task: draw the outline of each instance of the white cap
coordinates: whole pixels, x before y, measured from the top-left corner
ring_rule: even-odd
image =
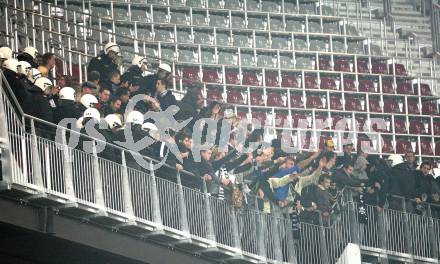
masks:
[[[132,112],[128,113],[126,120],[127,123],[133,123],[137,124],[142,125],[144,120],[144,117],[142,113],[138,111],[130,111]]]
[[[119,56],[121,52],[120,47],[119,45],[113,42],[110,42],[108,43],[104,46],[104,50],[105,54],[107,54],[111,51],[112,51],[118,54]]]
[[[42,78],[42,75],[40,71],[37,69],[33,68],[32,67],[30,76],[28,76],[28,80],[32,82],[33,83],[35,83],[36,79],[40,78],[41,76]]]
[[[132,65],[136,65],[137,66],[140,68],[142,65],[142,64],[146,64],[147,63],[147,59],[146,58],[135,55],[132,61]]]
[[[397,154],[393,154],[391,155],[386,159],[390,161],[391,161],[391,166],[393,167],[404,162],[403,157],[401,155]]]
[[[12,59],[13,52],[12,51],[10,48],[5,46],[0,48],[0,53],[4,56],[1,58],[8,59]]]
[[[69,87],[63,87],[59,92],[59,98],[61,99],[75,101],[75,90],[73,88]]]
[[[94,108],[90,108],[86,109],[83,115],[84,118],[88,118],[86,117],[92,118],[99,121],[100,119],[100,114],[98,110]]]
[[[18,60],[14,59],[7,59],[3,62],[2,66],[3,68],[8,69],[15,72],[16,74],[18,70],[18,62],[19,64]]]
[[[81,97],[80,102],[84,107],[89,108],[94,107],[98,102],[97,98],[93,95],[89,94],[86,94]]]
[[[111,129],[118,127],[122,127],[122,122],[119,116],[115,114],[110,114],[105,117],[105,120],[108,124]]]
[[[52,84],[51,80],[45,77],[41,77],[37,79],[36,80],[34,84],[34,85],[40,88],[43,92],[47,90],[48,88],[52,88],[53,84]]]
[[[18,62],[17,73],[22,74],[27,76],[31,70],[32,68],[32,67],[28,62],[24,61],[20,61]]]
[[[160,64],[158,68],[168,72],[171,73],[172,71],[171,67],[170,66],[170,65],[163,63],[161,64]]]
[[[35,47],[29,46],[27,47],[23,50],[23,52],[28,54],[32,56],[34,60],[36,58],[38,54],[38,50]]]

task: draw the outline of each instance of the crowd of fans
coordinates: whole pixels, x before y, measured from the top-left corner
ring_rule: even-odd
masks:
[[[101,54],[88,64],[87,81],[78,86],[72,83],[70,76],[54,76],[55,55],[49,52],[40,56],[35,48],[27,47],[14,58],[11,50],[7,47],[0,48],[2,70],[18,102],[25,113],[51,123],[58,124],[65,118],[73,118],[78,121],[68,128],[78,128],[82,133],[94,137],[85,128],[90,123],[111,143],[124,142],[125,131],[130,130],[136,143],[147,137],[152,142],[141,150],[139,154],[159,160],[165,160],[167,165],[159,169],[157,175],[176,182],[176,170],[180,172],[182,184],[187,187],[201,190],[205,189],[212,195],[229,201],[238,207],[251,202],[250,197],[257,197],[255,206],[270,214],[274,207],[280,208],[293,219],[316,223],[324,219],[330,219],[335,209],[334,205],[343,190],[350,189],[355,193],[361,203],[373,206],[380,212],[387,206],[402,211],[402,200],[390,198],[396,195],[410,201],[404,208],[414,213],[425,214],[425,203],[440,204],[440,174],[436,164],[426,161],[418,165],[414,153],[409,152],[402,155],[393,154],[387,157],[381,157],[357,150],[352,142],[345,142],[342,153],[337,155],[332,138],[327,140],[323,149],[312,152],[285,153],[282,147],[283,141],[278,138],[272,140],[268,146],[242,151],[251,142],[263,143],[264,139],[264,129],[249,129],[246,140],[243,144],[239,143],[235,132],[231,133],[224,147],[220,146],[219,127],[214,134],[215,144],[196,153],[192,135],[197,120],[208,117],[219,124],[228,123],[232,131],[236,131],[239,120],[232,110],[220,102],[210,101],[206,104],[199,87],[189,85],[185,95],[179,102],[168,88],[172,70],[169,64],[160,64],[153,75],[148,71],[146,58],[135,56],[130,67],[123,74],[119,70],[122,58],[119,45],[109,42]],[[166,144],[160,140],[159,124],[153,119],[144,120],[144,114],[150,111],[160,113],[175,105],[180,107],[174,118],[179,121],[193,119],[183,128],[168,131],[170,138]],[[121,156],[110,144],[98,155],[111,161],[121,162]],[[42,123],[37,129],[40,136],[51,137],[51,127]],[[127,157],[127,166],[144,171],[134,157]],[[138,95],[142,98],[132,110],[127,108],[131,98]],[[180,154],[170,153],[169,140],[178,148]],[[200,142],[205,143],[208,131],[205,125]],[[200,161],[194,156],[201,156]]]

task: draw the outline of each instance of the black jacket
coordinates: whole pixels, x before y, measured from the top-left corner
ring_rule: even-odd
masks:
[[[408,199],[414,198],[416,193],[415,191],[416,181],[416,170],[412,169],[406,163],[402,163],[392,167],[390,175],[390,194],[395,195],[402,196]]]
[[[20,78],[16,73],[8,69],[4,69],[3,72],[5,76],[5,77],[9,84],[13,93],[21,107],[23,108],[23,104],[29,95],[29,90],[33,87],[29,85],[29,83]]]
[[[141,94],[141,92],[145,92],[147,89],[147,84],[146,80],[142,75],[143,73],[141,69],[136,65],[132,65],[131,67],[127,69],[121,77],[122,84],[123,83],[127,81],[128,81],[134,86],[139,86],[139,89],[137,94]]]
[[[157,98],[160,104],[160,107],[162,111],[165,111],[169,106],[173,105],[177,105],[177,102],[175,97],[171,91],[167,90],[165,93],[161,94],[157,94],[156,98]]]
[[[96,71],[100,73],[100,82],[102,83],[108,80],[108,75],[113,71],[118,69],[118,67],[113,61],[111,58],[104,54],[99,55],[99,56],[92,58],[88,66],[87,71],[89,73],[93,71]]]
[[[156,92],[156,84],[158,79],[159,79],[156,74],[151,74],[153,75],[148,75],[144,77],[143,77],[145,85],[144,87],[141,87],[141,89],[139,89],[138,93],[152,95],[150,96],[155,96]]]
[[[53,114],[54,123],[59,125],[59,122],[65,118],[73,118],[77,119],[82,116],[82,114],[78,109],[74,101],[62,99],[57,100],[57,107],[54,109]]]
[[[351,176],[347,175],[343,169],[339,169],[333,174],[332,179],[337,185],[338,189],[341,189],[345,187],[346,186],[357,187],[361,186],[361,182]]]
[[[23,111],[27,114],[33,116],[51,123],[53,123],[53,115],[52,108],[47,97],[39,87],[33,86],[29,91],[29,95],[24,102]],[[43,136],[47,138],[53,138],[54,134],[53,127],[37,122],[36,121],[35,126],[38,135]]]
[[[17,60],[20,61],[25,61],[29,63],[33,68],[37,68],[38,66],[36,62],[35,62],[33,57],[29,54],[24,52],[17,55]]]
[[[434,177],[430,174],[424,176],[421,171],[416,171],[415,188],[415,197],[419,198],[425,201],[431,200],[430,199],[433,192],[433,188],[436,183]]]

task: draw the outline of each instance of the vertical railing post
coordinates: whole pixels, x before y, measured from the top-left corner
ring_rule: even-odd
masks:
[[[1,161],[0,166],[1,164],[1,175],[0,180],[7,184],[12,182],[12,167],[11,150],[11,146],[9,141],[9,137],[6,113],[7,111],[4,104],[3,83],[3,74],[4,73],[0,72],[0,90],[1,88],[0,95],[0,143],[1,153],[0,157]]]
[[[95,188],[94,193],[95,202],[100,208],[101,206],[103,210],[106,207],[105,200],[104,201],[103,187],[100,168],[98,154],[97,156],[96,141],[94,140],[89,143],[93,144],[92,149],[93,161],[93,170],[94,190]]]
[[[272,239],[273,250],[275,255],[275,260],[278,261],[282,262],[283,260],[283,254],[282,250],[281,239],[279,230],[280,222],[280,210],[277,206],[273,206],[272,210],[273,214],[271,217],[271,224],[270,228],[271,230],[270,239]]]
[[[409,212],[410,213],[411,213],[408,207],[408,204],[405,198],[401,198],[403,211],[404,213],[404,236],[406,247],[406,251],[413,257],[414,252],[412,242],[412,232],[410,226]]]
[[[434,222],[435,220],[433,219],[431,205],[428,204],[428,218],[429,224],[428,229],[429,233],[430,245],[432,249],[430,257],[434,259],[439,259],[439,253],[438,242],[437,240],[438,234],[436,234],[434,226]]]
[[[153,215],[153,221],[158,224],[162,225],[162,218],[160,213],[160,209],[159,196],[157,191],[157,187],[155,173],[153,163],[150,159],[149,166],[150,164],[150,173],[151,177],[149,177],[151,186],[151,191]]]
[[[357,220],[358,213],[356,209],[356,206],[353,200],[353,195],[351,190],[350,189],[347,193],[348,197],[348,206],[349,216],[348,214],[349,222],[350,234],[351,242],[355,244],[360,244],[359,224]]]
[[[237,215],[237,211],[234,207],[234,205],[230,204],[229,206],[231,223],[232,227],[233,245],[234,248],[241,249],[241,241],[239,232]]]
[[[377,232],[378,233],[379,245],[381,249],[387,249],[387,228],[386,224],[387,224],[385,211],[381,212],[377,212]],[[380,259],[380,263],[383,264],[388,264],[388,259],[387,254],[383,254]]]
[[[267,256],[265,236],[266,237],[267,230],[266,215],[262,212],[257,212],[256,217],[256,224],[255,228],[257,241],[257,245],[258,255],[264,258],[268,257]]]
[[[67,143],[66,135],[66,131],[63,127],[62,130],[62,140],[63,160],[64,158],[63,164],[63,168],[64,180],[66,195],[67,195],[73,198],[75,197],[74,180],[73,182],[72,165],[73,159]]]
[[[204,204],[205,204],[206,226],[206,230],[207,234],[206,233],[206,238],[215,242],[216,238],[214,229],[214,225],[213,221],[212,212],[210,201],[210,195],[208,192],[206,182],[207,181],[203,180]]]
[[[32,168],[33,184],[39,187],[44,188],[44,184],[43,180],[42,173],[41,161],[38,149],[38,144],[35,126],[35,123],[33,119],[30,119],[31,125],[31,144],[32,162]]]
[[[317,213],[319,214],[319,240],[320,249],[321,263],[331,263],[329,257],[327,243],[324,224],[323,222],[321,213]]]
[[[289,263],[298,264],[296,250],[293,235],[292,221],[289,216],[289,218],[286,221],[284,225],[285,225],[286,235],[287,243],[287,247],[288,253],[287,260]]]
[[[127,166],[126,163],[125,151],[121,149],[121,154],[122,174],[122,182],[123,196],[124,208],[124,212],[131,217],[132,215],[134,218],[134,213],[132,201],[132,197],[130,181],[129,179]]]
[[[181,176],[179,172],[177,172],[178,195],[180,211],[180,227],[183,232],[185,232],[190,233],[188,219],[185,201],[183,187],[181,181]]]

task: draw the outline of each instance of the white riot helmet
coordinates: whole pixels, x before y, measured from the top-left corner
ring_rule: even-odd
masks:
[[[114,52],[118,55],[120,56],[121,54],[120,46],[118,44],[111,42],[107,43],[104,47],[104,53],[106,54],[110,54],[108,53],[112,51]]]
[[[171,67],[170,66],[170,65],[163,63],[161,64],[160,64],[158,68],[163,70],[169,73],[173,72],[172,71]]]
[[[143,57],[137,56],[138,55],[134,56],[133,60],[132,61],[132,65],[135,65],[139,67],[140,68],[141,68],[143,64],[147,64],[147,59]]]
[[[154,124],[149,122],[142,124],[142,128],[143,130],[148,132],[151,137],[157,140],[160,138],[159,132],[157,126]]]
[[[432,174],[434,178],[436,178],[440,176],[440,168],[433,168],[432,170]]]
[[[42,75],[40,71],[38,69],[32,68],[30,72],[30,75],[28,76],[28,80],[33,83],[35,83],[35,82],[38,78],[42,77]]]
[[[90,118],[94,119],[98,121],[100,120],[100,114],[98,110],[94,108],[89,108],[87,109],[86,109],[83,115],[84,118]]]
[[[85,117],[81,117],[77,119],[76,123],[76,127],[80,129],[83,128],[83,123],[82,125],[84,118]]]
[[[98,102],[97,98],[93,95],[89,94],[85,94],[80,98],[80,102],[83,106],[87,108],[91,108],[95,106]]]
[[[0,50],[0,59],[6,59],[2,52]]]
[[[122,127],[122,122],[119,116],[115,114],[110,114],[105,117],[105,120],[108,124],[110,129],[112,129]]]
[[[132,112],[128,113],[126,120],[127,123],[133,123],[137,124],[142,125],[144,120],[144,117],[142,113],[138,111],[130,111]]]
[[[29,54],[34,59],[36,58],[38,54],[38,50],[35,47],[29,46],[27,47],[22,51],[25,53]]]
[[[18,60],[14,59],[8,59],[4,61],[2,66],[5,70],[6,69],[16,72],[14,73],[17,73],[18,67],[18,62],[19,64]]]
[[[30,76],[29,75],[31,71],[32,67],[28,62],[24,61],[20,61],[18,62],[17,73],[22,74],[26,76]]]
[[[66,100],[75,101],[75,90],[73,88],[69,87],[63,87],[59,92],[59,98],[62,99]]]
[[[8,47],[1,47],[0,49],[0,53],[3,54],[3,59],[12,59],[12,54],[13,54],[12,50]]]
[[[34,85],[38,87],[44,92],[53,87],[51,80],[45,77],[41,77],[37,79],[36,80],[34,84]]]
[[[393,154],[389,156],[387,160],[391,163],[391,167],[393,167],[404,162],[403,157],[401,155],[397,154]]]

